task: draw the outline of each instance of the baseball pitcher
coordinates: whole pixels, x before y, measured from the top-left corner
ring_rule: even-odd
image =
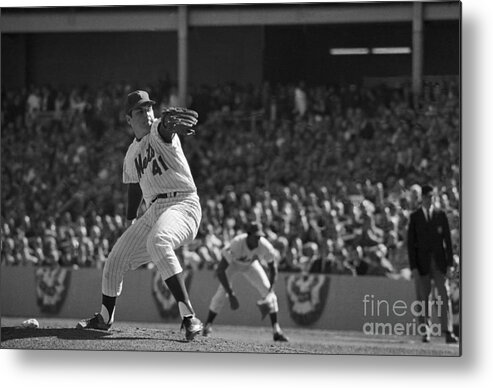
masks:
[[[195,111],[182,108],[169,108],[163,111],[160,119],[155,119],[152,107],[155,103],[145,91],[138,90],[128,94],[126,101],[126,119],[136,137],[127,150],[123,165],[123,182],[128,184],[127,218],[129,226],[113,247],[104,266],[102,282],[102,302],[101,311],[91,318],[79,322],[76,328],[109,330],[114,321],[116,300],[122,291],[123,279],[126,273],[152,261],[176,300],[179,308],[186,339],[191,340],[202,331],[202,324],[195,314],[182,278],[182,269],[174,250],[193,240],[197,234],[202,214],[196,187],[186,158],[183,152],[178,134],[187,135],[193,134],[198,116]],[[141,217],[137,218],[137,213],[143,198],[147,209]]]

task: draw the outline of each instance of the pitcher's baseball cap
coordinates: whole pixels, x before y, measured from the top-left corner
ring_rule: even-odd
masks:
[[[264,233],[260,224],[256,222],[250,222],[246,227],[246,231],[248,235],[253,235],[261,237],[265,236],[265,233]]]
[[[155,102],[149,98],[149,94],[145,91],[140,90],[136,90],[128,94],[126,99],[125,106],[125,110],[126,114],[128,114],[134,109],[143,105],[149,104],[154,106]]]

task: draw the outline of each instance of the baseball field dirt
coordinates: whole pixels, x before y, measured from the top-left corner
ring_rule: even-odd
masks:
[[[5,349],[34,349],[124,351],[167,352],[201,352],[283,354],[341,354],[459,356],[460,350],[459,345],[447,345],[442,338],[433,338],[430,344],[422,344],[418,337],[380,336],[367,336],[360,332],[334,331],[286,328],[285,333],[291,340],[287,343],[277,343],[272,340],[272,334],[269,328],[216,325],[210,337],[198,337],[190,342],[185,341],[184,333],[180,331],[179,324],[153,324],[129,322],[117,322],[110,331],[86,330],[75,329],[75,320],[39,319],[40,328],[23,328],[21,324],[25,318],[2,318],[1,339],[1,347]]]

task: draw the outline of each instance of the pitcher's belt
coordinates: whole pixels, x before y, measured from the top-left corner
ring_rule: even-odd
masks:
[[[161,199],[174,198],[179,194],[190,194],[193,192],[187,192],[173,191],[175,192],[171,192],[159,194],[155,197],[153,199],[151,202],[151,204],[155,202],[157,199]]]

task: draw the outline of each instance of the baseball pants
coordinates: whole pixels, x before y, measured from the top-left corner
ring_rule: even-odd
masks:
[[[249,282],[253,286],[257,289],[261,297],[264,298],[268,293],[271,285],[266,273],[259,261],[255,260],[251,265],[247,266],[237,264],[233,262],[227,268],[225,272],[232,285],[235,278],[239,275],[243,275]],[[209,309],[215,313],[219,313],[223,307],[226,300],[226,292],[223,286],[220,284],[210,303]],[[276,294],[273,294],[273,307],[272,312],[278,312],[278,306]]]
[[[153,261],[164,281],[183,270],[174,250],[194,239],[198,231],[202,214],[199,199],[196,193],[178,193],[176,197],[170,198],[161,198],[152,203],[145,213],[121,235],[112,249],[104,266],[102,282],[102,293],[109,296],[119,296],[122,290],[123,280],[125,273]]]

